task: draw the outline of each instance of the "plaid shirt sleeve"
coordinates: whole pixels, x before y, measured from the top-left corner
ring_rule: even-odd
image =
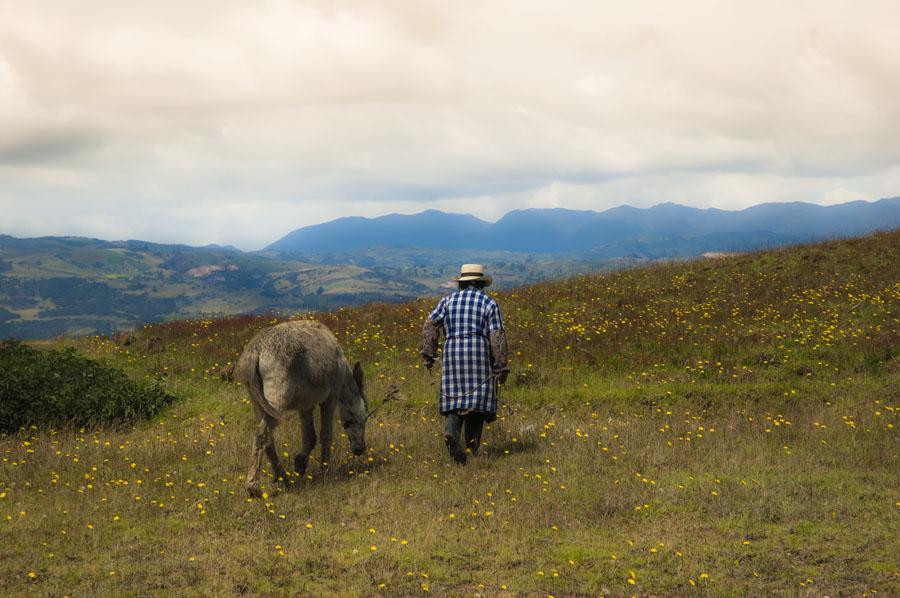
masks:
[[[434,310],[429,314],[428,319],[437,324],[442,323],[446,314],[447,297],[443,297],[438,303]]]
[[[495,302],[491,302],[487,315],[488,327],[488,331],[500,331],[504,330],[502,319],[499,306]]]

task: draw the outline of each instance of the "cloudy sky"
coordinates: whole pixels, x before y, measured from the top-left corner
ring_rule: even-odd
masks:
[[[196,244],[224,243],[254,250],[298,227],[343,216],[417,212],[429,208],[470,213],[491,220],[516,207],[563,207],[600,210],[624,203],[644,207],[667,200],[701,207],[740,208],[766,201],[838,202],[900,195],[900,4],[895,0],[616,1],[291,1],[167,0],[140,1],[0,0],[0,233],[24,236],[60,234]]]

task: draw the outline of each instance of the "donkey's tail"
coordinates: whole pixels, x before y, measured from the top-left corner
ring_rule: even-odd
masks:
[[[280,415],[266,399],[263,388],[262,379],[259,367],[259,354],[253,356],[253,368],[246,382],[251,401],[262,412],[276,421],[280,420]]]

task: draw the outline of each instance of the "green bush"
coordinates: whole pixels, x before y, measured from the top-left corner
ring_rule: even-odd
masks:
[[[0,432],[14,432],[22,426],[34,424],[61,426],[69,424],[81,426],[131,421],[152,416],[174,399],[156,384],[141,385],[133,381],[122,371],[77,355],[74,349],[38,351],[15,339],[0,341]]]

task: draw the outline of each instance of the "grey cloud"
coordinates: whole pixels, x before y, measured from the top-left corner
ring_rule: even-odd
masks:
[[[70,161],[86,154],[102,145],[104,136],[100,131],[83,128],[40,128],[36,127],[20,135],[15,135],[7,128],[7,134],[0,139],[0,164],[14,165],[45,164]]]

